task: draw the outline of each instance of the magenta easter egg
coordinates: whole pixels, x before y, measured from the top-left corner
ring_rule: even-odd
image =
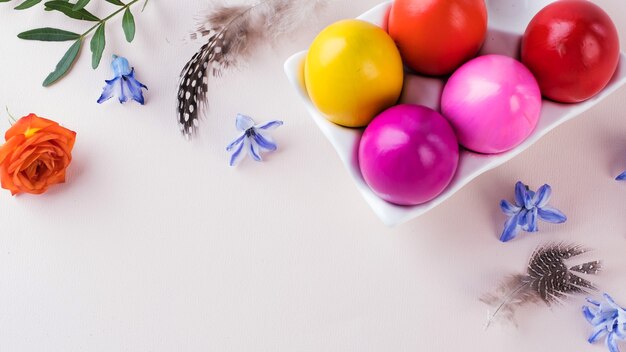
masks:
[[[512,149],[524,141],[536,127],[540,115],[542,103],[540,89],[536,80],[530,71],[520,62],[512,58],[499,55],[486,55],[471,60],[458,69],[450,78],[444,88],[441,101],[442,112],[454,128],[460,144],[472,151],[489,154],[499,153]]]
[[[414,105],[397,105],[386,110],[372,120],[364,132],[360,142],[358,156],[360,169],[365,181],[378,196],[389,202],[401,205],[417,205],[433,199],[443,191],[453,178],[459,161],[459,147],[454,131],[446,119],[437,112],[427,107]]]

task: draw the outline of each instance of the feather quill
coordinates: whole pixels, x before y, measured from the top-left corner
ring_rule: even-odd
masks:
[[[327,0],[264,0],[248,6],[238,5],[214,5],[207,14],[202,17],[196,29],[191,35],[191,39],[199,39],[206,38],[206,42],[185,65],[181,73],[179,81],[177,115],[180,129],[184,136],[190,138],[198,126],[200,113],[207,108],[208,81],[210,76],[220,76],[223,71],[244,61],[262,44],[271,43],[282,35],[293,32],[296,27],[302,25]]]
[[[600,261],[593,261],[568,267],[565,262],[588,251],[581,246],[572,244],[555,243],[542,246],[536,249],[530,259],[525,273],[513,275],[504,281],[495,292],[484,295],[480,300],[494,308],[485,327],[488,328],[495,318],[499,317],[509,321],[514,321],[514,315],[517,308],[526,304],[542,302],[549,306],[561,303],[571,295],[586,293],[592,290],[596,290],[595,286],[589,281],[581,277],[576,273],[594,275],[600,272],[602,266]]]

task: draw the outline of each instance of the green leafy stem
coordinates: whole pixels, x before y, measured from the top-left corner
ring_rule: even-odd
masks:
[[[60,60],[53,71],[43,80],[43,86],[47,87],[55,83],[69,72],[77,58],[83,43],[89,34],[93,32],[90,43],[90,47],[92,55],[92,68],[95,69],[99,66],[106,43],[105,32],[106,22],[117,15],[123,12],[122,26],[127,42],[132,42],[135,36],[135,20],[130,7],[141,0],[133,0],[127,3],[117,0],[104,0],[121,8],[101,19],[86,10],[85,6],[92,0],[77,0],[75,4],[67,0],[54,0],[43,3],[46,11],[58,11],[73,19],[93,22],[97,22],[84,33],[80,34],[60,29],[47,27],[28,30],[17,35],[20,39],[53,42],[70,41],[74,42]],[[16,11],[31,8],[44,0],[26,0],[15,7]],[[0,0],[0,3],[8,2],[12,0]],[[144,8],[149,0],[144,0]]]

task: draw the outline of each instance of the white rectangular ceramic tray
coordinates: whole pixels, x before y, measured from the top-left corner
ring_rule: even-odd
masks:
[[[409,220],[425,213],[443,202],[479,175],[508,161],[529,147],[554,128],[587,110],[615,91],[626,82],[626,56],[622,53],[617,71],[608,86],[601,92],[590,100],[576,104],[560,104],[544,100],[540,120],[536,129],[522,144],[510,151],[495,155],[484,155],[462,150],[458,169],[454,178],[446,190],[433,200],[417,206],[399,206],[386,202],[375,195],[365,182],[359,170],[357,156],[358,144],[363,130],[341,127],[330,122],[318,111],[309,98],[303,81],[303,67],[306,50],[289,57],[285,64],[285,71],[290,81],[299,94],[312,118],[333,146],[355,182],[356,186],[367,202],[385,224],[393,226]],[[526,24],[541,7],[551,1],[533,1],[531,5],[521,0],[487,0],[489,11],[489,28],[486,39],[480,54],[500,54],[518,58],[519,43]],[[439,110],[440,95],[445,83],[443,79],[422,77],[407,73],[405,80],[401,102],[419,104]],[[375,7],[358,18],[385,28],[387,15],[392,2],[386,2]],[[542,3],[540,8],[537,3]]]

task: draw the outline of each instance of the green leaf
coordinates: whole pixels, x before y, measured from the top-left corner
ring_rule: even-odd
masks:
[[[92,54],[92,68],[95,69],[98,67],[106,44],[105,35],[105,22],[103,22],[96,30],[92,38],[90,43],[90,47]]]
[[[79,34],[59,29],[46,27],[47,28],[40,28],[27,31],[18,34],[18,38],[26,40],[52,41],[54,42],[74,40],[81,38]]]
[[[43,0],[26,0],[19,5],[14,8],[16,10],[22,10],[27,9],[36,5],[42,1]]]
[[[77,11],[82,9],[91,1],[89,0],[78,0],[76,4],[74,5],[73,10],[73,11]]]
[[[82,38],[76,41],[68,50],[61,59],[56,66],[55,70],[49,74],[43,83],[43,86],[46,87],[50,86],[64,76],[69,70],[76,59],[80,50],[82,43]]]
[[[55,10],[61,12],[69,17],[80,20],[93,21],[100,21],[100,19],[86,10],[82,9],[75,11],[73,9],[74,5],[68,2],[60,0],[53,1],[49,1],[45,3],[47,9]]]
[[[10,0],[0,0],[0,3],[12,1]]]
[[[135,22],[134,17],[130,10],[130,8],[127,8],[123,16],[122,23],[123,28],[126,39],[129,43],[133,41],[135,34]]]
[[[119,0],[104,0],[112,4],[119,6],[124,6],[126,5]]]

